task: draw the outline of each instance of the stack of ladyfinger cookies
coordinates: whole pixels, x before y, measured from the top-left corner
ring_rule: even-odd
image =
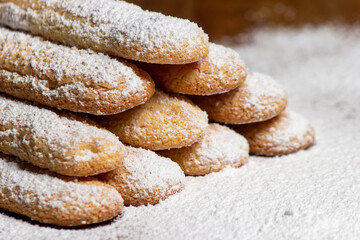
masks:
[[[282,155],[303,149],[314,143],[314,131],[307,120],[293,111],[284,111],[287,104],[287,95],[283,88],[270,77],[259,73],[250,73],[238,53],[226,47],[208,42],[208,36],[195,24],[189,21],[143,10],[139,6],[116,0],[0,0],[0,114],[0,177],[0,207],[26,216],[39,222],[63,226],[73,226],[97,223],[111,219],[120,214],[124,205],[139,205],[154,204],[183,189],[186,175],[203,175],[219,171],[226,167],[238,167],[247,161],[249,154],[268,155]]]

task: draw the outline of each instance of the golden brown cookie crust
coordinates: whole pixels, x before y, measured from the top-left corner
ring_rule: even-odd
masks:
[[[170,196],[180,191],[183,187],[185,179],[184,173],[178,165],[167,158],[162,157],[151,151],[139,148],[128,147],[128,153],[120,167],[112,171],[97,176],[99,179],[111,185],[116,188],[123,198],[125,205],[133,205],[135,206],[151,204],[157,204],[160,200],[164,200]]]
[[[247,161],[249,154],[249,145],[244,137],[232,130],[224,126],[217,124],[209,124],[209,126],[206,130],[205,136],[198,142],[188,147],[159,151],[158,153],[163,156],[168,157],[179,164],[183,171],[188,175],[204,175],[213,172],[217,172],[229,166],[232,167],[238,167]]]
[[[123,60],[117,59],[87,50],[81,50],[51,43],[41,38],[18,32],[13,31],[0,27],[0,91],[24,99],[30,100],[54,107],[78,112],[82,112],[99,115],[115,114],[136,106],[148,100],[155,91],[154,83],[148,74],[134,65]]]
[[[113,218],[121,212],[123,205],[123,201],[120,195],[114,188],[95,179],[89,178],[78,178],[61,176],[43,169],[38,168],[16,158],[0,153],[0,207],[10,211],[24,215],[42,223],[58,225],[59,226],[76,226],[96,223],[108,220]]]
[[[0,151],[14,155],[35,165],[42,168],[46,168],[63,175],[76,176],[87,176],[109,171],[116,168],[121,162],[126,153],[125,148],[115,135],[108,131],[100,128],[86,116],[63,111],[58,111],[15,99],[4,95],[0,95]]]
[[[158,13],[143,10],[137,6],[124,1],[108,0],[21,0],[11,0],[0,4],[0,23],[16,29],[21,29],[46,38],[73,46],[90,49],[112,55],[139,61],[155,63],[183,64],[197,61],[208,55],[208,36],[196,24],[186,20],[168,16]]]
[[[176,148],[189,145],[201,139],[204,135],[205,128],[209,125],[206,113],[204,112],[189,100],[182,96],[173,94],[171,95],[157,90],[154,95],[149,101],[144,104],[119,114],[108,116],[100,116],[95,119],[101,125],[118,136],[121,141],[135,147],[140,147],[153,150],[158,150]]]
[[[239,87],[227,93],[208,96],[192,96],[191,98],[199,107],[207,112],[210,120],[223,123],[234,124],[240,124],[263,121],[271,118],[282,112],[287,107],[287,95],[284,89],[270,77],[266,75],[258,73],[250,73],[243,84]]]
[[[315,134],[314,129],[309,122],[309,121],[299,114],[293,111],[285,111],[274,118],[263,122],[234,126],[231,127],[244,136],[248,140],[250,147],[250,153],[260,155],[282,155],[292,153],[308,147],[314,143],[315,139]]]
[[[229,91],[239,86],[244,82],[247,75],[247,69],[244,62],[237,52],[231,49],[218,44],[210,43],[209,48],[209,54],[203,59],[197,62],[183,65],[155,64],[145,64],[138,63],[138,65],[149,73],[158,87],[166,91],[170,92],[194,95],[210,95],[222,93]]]

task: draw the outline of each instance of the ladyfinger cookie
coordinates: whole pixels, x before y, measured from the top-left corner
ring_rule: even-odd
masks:
[[[81,50],[55,44],[31,35],[13,31],[0,27],[0,91],[21,98],[38,102],[53,107],[98,115],[118,113],[142,103],[151,97],[155,90],[153,82],[148,74],[135,66],[127,62],[87,50]]]
[[[199,140],[204,136],[205,130],[208,125],[207,114],[189,100],[182,96],[178,95],[171,95],[157,90],[150,100],[143,104],[127,111],[115,115],[107,116],[100,116],[96,118],[98,123],[118,136],[121,141],[135,147],[140,147],[153,150],[158,150],[181,147],[189,145]]]
[[[128,59],[154,63],[184,64],[197,61],[208,55],[208,36],[196,24],[186,20],[168,16],[158,13],[143,10],[137,6],[123,1],[111,0],[6,0],[0,0],[0,23],[16,29],[25,30],[52,40],[83,48],[89,48],[93,50]]]
[[[267,155],[271,156],[276,155],[282,155],[292,153],[308,147],[314,143],[315,139],[315,134],[314,129],[306,118],[299,114],[293,111],[286,111],[273,118],[264,122],[252,123],[253,124],[236,125],[232,126],[236,131],[243,135],[248,140],[250,147],[250,153],[260,155]]]
[[[157,153],[163,156],[168,157],[179,164],[184,173],[188,175],[204,175],[213,172],[217,172],[228,166],[233,167],[238,167],[246,162],[249,156],[249,145],[244,137],[227,127],[212,123],[208,127],[206,130],[205,136],[199,141],[190,146],[186,147],[159,151]]]
[[[271,118],[282,112],[287,107],[287,94],[283,87],[272,78],[270,76],[258,73],[250,73],[243,84],[239,87],[227,93],[208,96],[193,96],[191,98],[199,107],[207,112],[210,120],[223,123],[234,124],[240,124],[263,121]]]
[[[154,152],[145,149],[128,147],[128,154],[124,159],[120,167],[112,171],[98,175],[97,178],[111,185],[116,188],[123,198],[125,205],[140,205],[155,204],[164,199],[180,191],[183,187],[185,179],[185,176],[179,165],[167,158],[159,156]]]
[[[247,73],[247,69],[244,62],[238,53],[231,49],[218,44],[210,43],[209,48],[209,54],[203,59],[197,62],[183,65],[157,64],[151,64],[139,63],[139,66],[148,72],[155,82],[156,86],[166,91],[170,92],[194,95],[209,95],[223,93],[233,89],[241,85],[245,80]]]
[[[115,135],[104,129],[99,128],[90,120],[87,117],[68,112],[61,112],[34,105],[2,95],[0,95],[0,151],[16,156],[33,164],[39,167],[49,169],[60,174],[74,176],[84,176],[93,175],[115,169],[121,162],[126,152],[125,148]]]
[[[120,195],[114,188],[95,179],[87,178],[79,179],[72,177],[64,177],[36,167],[22,161],[17,158],[0,153],[0,207],[12,212],[19,213],[42,223],[51,224],[62,226],[74,226],[97,223],[111,219],[118,215],[121,211],[123,206],[123,200]]]

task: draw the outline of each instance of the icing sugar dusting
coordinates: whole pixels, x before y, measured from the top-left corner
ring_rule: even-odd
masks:
[[[119,40],[119,44],[131,45],[131,41],[141,42],[142,46],[146,47],[145,51],[155,48],[163,47],[164,45],[175,46],[180,42],[182,46],[187,43],[196,45],[202,42],[193,41],[198,39],[192,39],[194,33],[202,33],[195,23],[185,20],[181,20],[175,17],[165,16],[160,13],[145,11],[136,5],[130,4],[124,1],[102,0],[87,0],[86,4],[81,0],[64,1],[52,0],[42,0],[46,5],[50,6],[54,4],[61,9],[66,9],[66,11],[80,17],[90,18],[92,22],[101,24],[101,32],[109,34],[114,38]],[[130,31],[125,37],[124,33]],[[130,40],[125,38],[130,36]],[[111,29],[113,31],[106,31]]]
[[[245,63],[243,59],[240,57],[239,53],[232,49],[219,44],[210,43],[209,46],[209,53],[206,58],[210,63],[214,65],[218,68],[220,69],[225,67],[229,67],[229,59],[230,59],[237,62],[236,63],[240,65],[245,67]]]
[[[219,171],[226,167],[237,167],[246,162],[249,156],[249,146],[246,139],[239,134],[225,126],[213,123],[206,128],[204,137],[197,142],[189,146],[181,148],[175,148],[158,152],[162,156],[168,157],[179,164],[186,175],[205,175],[210,173]]]
[[[184,174],[180,167],[174,162],[167,158],[162,157],[149,150],[129,147],[129,153],[123,161],[124,167],[129,174],[126,177],[127,186],[135,192],[141,192],[142,194],[146,194],[150,193],[155,194],[155,191],[163,195],[174,190],[177,191],[181,189],[185,180]]]
[[[283,87],[278,83],[271,77],[267,75],[255,72],[249,74],[246,79],[244,83],[247,86],[245,91],[247,91],[248,95],[245,99],[245,107],[255,107],[258,113],[261,114],[262,110],[272,107],[271,103],[276,99],[286,99],[287,95]]]
[[[45,170],[34,167],[27,163],[20,161],[19,159],[2,154],[0,154],[0,203],[5,205],[11,202],[15,202],[28,211],[38,211],[38,215],[47,214],[47,211],[58,212],[62,214],[77,215],[81,215],[89,211],[93,211],[93,208],[101,208],[104,206],[112,206],[116,203],[122,200],[116,190],[106,186],[83,184],[75,178],[71,178],[71,180],[63,180],[55,174]]]
[[[312,127],[307,119],[301,115],[293,111],[287,111],[281,114],[281,118],[276,128],[269,129],[270,133],[266,138],[271,144],[273,151],[287,151],[289,148],[294,149],[298,149],[306,143],[313,142],[313,138],[311,134]]]
[[[24,157],[29,155],[41,159],[48,159],[51,165],[63,164],[64,162],[72,163],[88,161],[97,159],[101,153],[93,152],[98,150],[85,147],[87,144],[99,146],[113,144],[106,148],[109,155],[117,153],[121,145],[116,136],[109,132],[76,119],[76,115],[70,115],[60,114],[51,110],[22,102],[18,100],[0,96],[0,127],[1,125],[0,137],[7,140],[0,143],[2,150],[7,149],[13,154]],[[69,150],[77,153],[69,154]]]
[[[249,147],[247,142],[244,137],[225,127],[218,124],[210,124],[206,131],[204,138],[197,143],[195,143],[196,147],[195,148],[196,152],[199,157],[199,164],[203,164],[208,162],[209,164],[230,165],[235,162],[238,162],[240,158],[247,158],[249,151]]]
[[[81,35],[83,41],[87,42],[84,47],[89,47],[90,43],[95,46],[103,46],[107,51],[113,51],[115,41],[116,47],[121,46],[136,52],[138,56],[142,55],[146,57],[149,52],[165,52],[170,49],[175,50],[186,50],[190,55],[195,48],[203,44],[204,39],[208,39],[207,35],[195,24],[190,21],[167,16],[159,13],[151,12],[142,10],[141,8],[123,1],[107,0],[70,0],[61,1],[57,0],[41,0],[31,6],[35,9],[23,9],[12,3],[5,3],[0,6],[4,9],[1,19],[2,22],[12,27],[29,31],[31,28],[38,28],[32,25],[35,21],[40,24],[38,27],[41,28],[41,22],[45,19],[51,23],[48,27],[55,31],[59,28],[64,29],[69,29],[68,34],[72,36]],[[76,37],[72,38],[62,40],[76,45]],[[58,10],[55,11],[50,9],[54,7]],[[123,57],[130,57],[125,53]],[[85,20],[79,20],[79,16]],[[56,27],[51,25],[56,23]],[[74,18],[78,20],[70,20]]]
[[[0,56],[3,68],[8,68],[23,67],[24,69],[18,69],[25,73],[31,70],[32,75],[45,79],[49,78],[54,81],[56,80],[59,85],[65,84],[70,79],[74,79],[73,81],[83,82],[85,86],[98,85],[108,88],[115,88],[122,83],[136,77],[131,68],[124,65],[120,62],[105,55],[100,53],[95,53],[90,50],[80,50],[75,48],[71,48],[46,41],[39,37],[34,37],[30,35],[19,32],[12,31],[5,28],[0,28],[0,42],[3,44],[1,49]],[[17,58],[13,59],[16,53]],[[125,78],[125,81],[119,77]],[[11,60],[16,60],[10,63]],[[25,69],[28,68],[32,70]]]
[[[317,143],[309,149],[281,157],[260,157],[250,156],[248,164],[236,169],[229,169],[202,177],[187,177],[184,190],[155,206],[126,207],[121,217],[110,223],[86,229],[61,229],[38,225],[2,212],[0,214],[0,233],[7,238],[20,239],[104,239],[104,235],[110,239],[175,239],[214,238],[225,239],[357,239],[359,235],[360,209],[359,203],[360,195],[360,152],[359,148],[360,136],[360,94],[359,29],[355,27],[346,30],[344,26],[336,27],[321,26],[309,28],[257,30],[253,38],[253,42],[236,48],[251,69],[269,74],[278,80],[289,92],[289,107],[305,115],[315,127],[317,135]]]
[[[79,104],[88,104],[89,99],[89,95],[94,97],[93,101],[103,102],[103,104],[115,104],[136,93],[141,93],[145,87],[145,83],[137,74],[133,68],[118,60],[100,53],[95,53],[90,50],[81,50],[59,45],[46,41],[39,37],[33,37],[27,34],[11,31],[4,28],[0,28],[0,41],[1,45],[0,58],[1,77],[5,80],[19,84],[23,83],[31,86],[32,91],[41,92],[41,95],[46,97],[50,103],[55,99],[63,97]]]
[[[217,81],[221,83],[223,81],[226,83],[231,80],[232,81],[239,81],[239,79],[243,79],[247,73],[247,69],[246,65],[244,61],[239,54],[239,53],[232,49],[219,44],[209,43],[209,53],[205,59],[207,61],[216,68],[217,72],[212,69],[211,74],[208,70],[205,72],[201,72],[203,79],[210,79],[208,80],[218,79]],[[222,92],[230,91],[226,90]],[[221,92],[217,92],[219,95]],[[212,86],[208,86],[209,88]]]

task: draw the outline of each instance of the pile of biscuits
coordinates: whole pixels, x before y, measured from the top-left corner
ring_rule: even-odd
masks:
[[[111,0],[0,0],[0,93],[0,151],[4,153],[0,155],[0,207],[29,217],[40,222],[64,226],[73,226],[97,223],[117,216],[125,205],[155,204],[182,189],[185,181],[185,175],[203,175],[229,167],[238,167],[247,161],[249,153],[263,155],[279,155],[294,152],[309,146],[314,142],[314,131],[308,121],[297,113],[285,110],[287,103],[287,95],[283,88],[270,77],[259,73],[250,73],[238,53],[226,47],[208,42],[208,36],[195,24],[189,21],[143,10],[137,6],[121,1]]]

